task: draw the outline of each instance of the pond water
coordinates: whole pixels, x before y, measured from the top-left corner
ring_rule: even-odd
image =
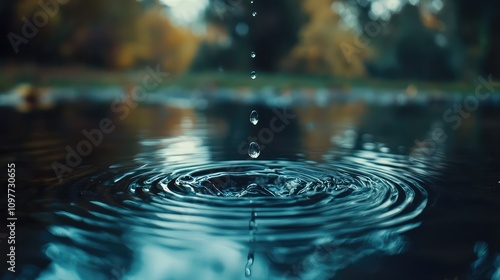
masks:
[[[225,95],[183,98],[181,94],[136,105],[110,104],[109,100],[82,99],[62,102],[49,109],[20,112],[5,100],[1,110],[2,164],[16,163],[16,273],[4,273],[4,279],[399,279],[500,279],[500,103],[496,95],[472,110],[442,115],[464,99],[461,95],[408,97],[397,93],[374,93],[329,95],[304,92],[299,99],[286,95],[269,97],[264,93],[262,99],[229,98]],[[255,159],[248,155],[250,142],[258,142],[260,153]],[[258,122],[248,122],[251,110],[258,112]]]

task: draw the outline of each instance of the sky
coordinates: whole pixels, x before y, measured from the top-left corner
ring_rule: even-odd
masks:
[[[209,0],[159,0],[164,4],[169,7],[167,12],[174,22],[180,25],[193,27],[201,22],[203,13],[209,4]]]

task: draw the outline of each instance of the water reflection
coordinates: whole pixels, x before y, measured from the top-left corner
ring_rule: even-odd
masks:
[[[238,153],[238,145],[275,117],[271,107],[259,105],[217,103],[205,108],[153,106],[138,107],[123,121],[109,112],[109,106],[74,105],[45,112],[35,125],[27,115],[13,114],[10,124],[2,124],[5,130],[14,132],[7,141],[17,161],[25,163],[31,182],[46,182],[38,189],[33,188],[26,192],[31,204],[25,215],[44,226],[40,229],[22,228],[33,233],[34,250],[40,253],[25,259],[40,273],[40,279],[71,278],[121,279],[126,278],[171,279],[245,279],[245,271],[254,279],[328,279],[372,257],[399,254],[407,249],[406,234],[421,225],[421,214],[428,205],[428,189],[436,189],[433,179],[447,169],[445,158],[454,144],[463,145],[478,136],[466,124],[457,134],[449,133],[450,140],[438,146],[431,156],[421,156],[413,163],[408,156],[415,145],[415,139],[425,139],[441,116],[439,110],[426,110],[418,106],[391,107],[348,102],[344,104],[320,106],[291,106],[287,112],[297,116],[267,144],[258,160],[246,160],[249,156]],[[79,141],[82,129],[91,127],[103,117],[112,117],[118,126],[89,157],[60,183],[55,180],[49,162],[64,159],[64,145]],[[248,114],[253,108],[259,111],[259,125],[255,126],[248,121]],[[496,140],[494,133],[486,129],[480,133]],[[30,126],[34,128],[28,131],[16,130],[15,126]],[[242,189],[256,183],[255,188],[242,195]],[[462,129],[468,137],[462,138]]]
[[[306,157],[311,160],[321,160],[322,156],[326,154],[328,150],[332,148],[332,144],[338,143],[331,143],[330,139],[338,136],[343,133],[346,129],[358,127],[367,109],[365,103],[358,102],[349,104],[339,105],[332,104],[325,107],[309,106],[297,109],[296,112],[298,116],[299,125],[302,133],[300,133],[303,147],[302,151],[306,153]]]
[[[261,279],[286,279],[293,277],[304,279],[329,278],[346,266],[366,256],[377,253],[396,254],[404,250],[402,233],[418,225],[413,219],[425,208],[427,198],[420,179],[410,174],[395,174],[390,157],[374,163],[369,159],[378,159],[376,153],[361,155],[343,155],[333,162],[323,164],[298,161],[254,161],[212,162],[197,157],[196,164],[177,157],[164,161],[165,153],[159,153],[153,140],[144,140],[144,149],[132,162],[113,165],[109,170],[103,170],[89,178],[83,177],[66,185],[79,193],[73,204],[52,204],[53,214],[47,213],[53,224],[49,230],[56,239],[48,244],[45,254],[53,262],[43,275],[48,278],[75,274],[79,276],[108,277],[110,267],[116,267],[109,259],[124,264],[126,277],[161,279],[166,275],[175,279],[203,278],[208,279],[244,279],[245,275]],[[294,195],[278,196],[262,193],[250,198],[233,196],[224,188],[237,189],[251,180],[263,188],[286,186],[289,179],[296,180]],[[217,192],[204,192],[205,188],[216,187],[203,182],[217,182],[212,178],[230,178],[217,184]],[[68,253],[78,257],[86,265],[74,265]],[[196,148],[183,151],[193,159],[199,152]],[[162,146],[177,145],[178,141],[162,141]],[[126,251],[130,258],[123,257],[115,251]],[[99,259],[102,253],[110,254],[104,262]],[[185,193],[184,185],[191,189]],[[98,246],[105,242],[106,247]]]

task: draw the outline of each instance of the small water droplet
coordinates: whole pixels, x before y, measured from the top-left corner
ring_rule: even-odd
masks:
[[[259,145],[255,142],[251,142],[249,146],[248,152],[249,156],[253,158],[257,158],[260,154],[260,149]]]
[[[245,268],[245,277],[247,277],[247,278],[251,276],[251,270],[254,260],[253,252],[250,252],[248,256],[247,261]]]
[[[256,79],[257,76],[255,71],[252,71],[251,74],[251,79]]]
[[[250,115],[250,122],[254,125],[258,124],[259,118],[258,114],[256,110],[253,110]]]
[[[257,14],[257,12],[253,12],[252,15],[254,18]]]
[[[249,222],[249,229],[252,235],[256,233],[257,229],[256,216],[257,216],[254,210],[253,212],[252,210],[251,214],[251,218]],[[251,184],[250,186],[254,185],[257,186],[257,184]]]
[[[249,2],[252,4],[255,2],[253,0]]]
[[[251,58],[255,58],[256,56],[256,54],[253,50],[251,53]]]
[[[255,233],[257,230],[257,225],[255,221],[256,220],[251,220],[249,223],[249,230],[253,233]]]
[[[245,277],[247,277],[247,278],[251,276],[251,268],[249,267],[245,267]]]
[[[247,262],[245,266],[245,275],[248,279],[251,275],[251,269],[254,263],[254,259],[255,239],[255,235],[257,231],[257,227],[256,218],[257,214],[253,209],[251,213],[251,218],[249,222],[249,226],[250,234],[253,237],[250,241],[250,249],[247,256]],[[253,185],[258,185],[256,184],[250,184],[249,187]]]
[[[254,261],[254,258],[253,253],[249,255],[247,259],[247,264],[252,265],[253,265]]]

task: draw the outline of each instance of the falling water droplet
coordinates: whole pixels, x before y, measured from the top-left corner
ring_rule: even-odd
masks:
[[[251,53],[251,58],[255,58],[256,56],[256,54],[253,50]]]
[[[254,18],[257,14],[257,12],[253,12],[252,15]]]
[[[250,254],[247,259],[247,264],[253,265],[254,261],[254,257],[253,254]]]
[[[252,4],[255,2],[253,0],[249,2]]]
[[[252,79],[256,79],[257,76],[255,71],[252,71],[251,73],[251,77]]]
[[[253,252],[250,252],[247,258],[247,262],[245,268],[245,277],[247,277],[247,278],[251,276],[251,270],[254,260]]]
[[[257,231],[256,215],[255,211],[252,211],[251,214],[251,218],[249,222],[249,229],[251,234],[254,235]],[[249,186],[253,185],[257,186],[257,184],[252,184]]]
[[[253,110],[250,115],[250,122],[254,125],[258,124],[259,118],[258,114],[256,110]]]
[[[256,231],[257,233],[258,227],[257,229],[257,224],[254,218],[252,218],[252,219],[249,223],[249,229],[253,235]]]
[[[247,262],[245,268],[245,277],[249,278],[251,275],[251,269],[254,263],[254,254],[256,238],[255,237],[256,231],[257,233],[256,213],[253,209],[251,213],[251,218],[249,222],[249,226],[250,234],[252,238],[250,241],[250,249],[247,256]]]
[[[248,152],[249,156],[253,158],[257,158],[260,154],[260,149],[259,145],[255,142],[251,142],[249,146]]]
[[[245,269],[245,277],[247,277],[247,278],[251,276],[251,268],[247,267]]]

